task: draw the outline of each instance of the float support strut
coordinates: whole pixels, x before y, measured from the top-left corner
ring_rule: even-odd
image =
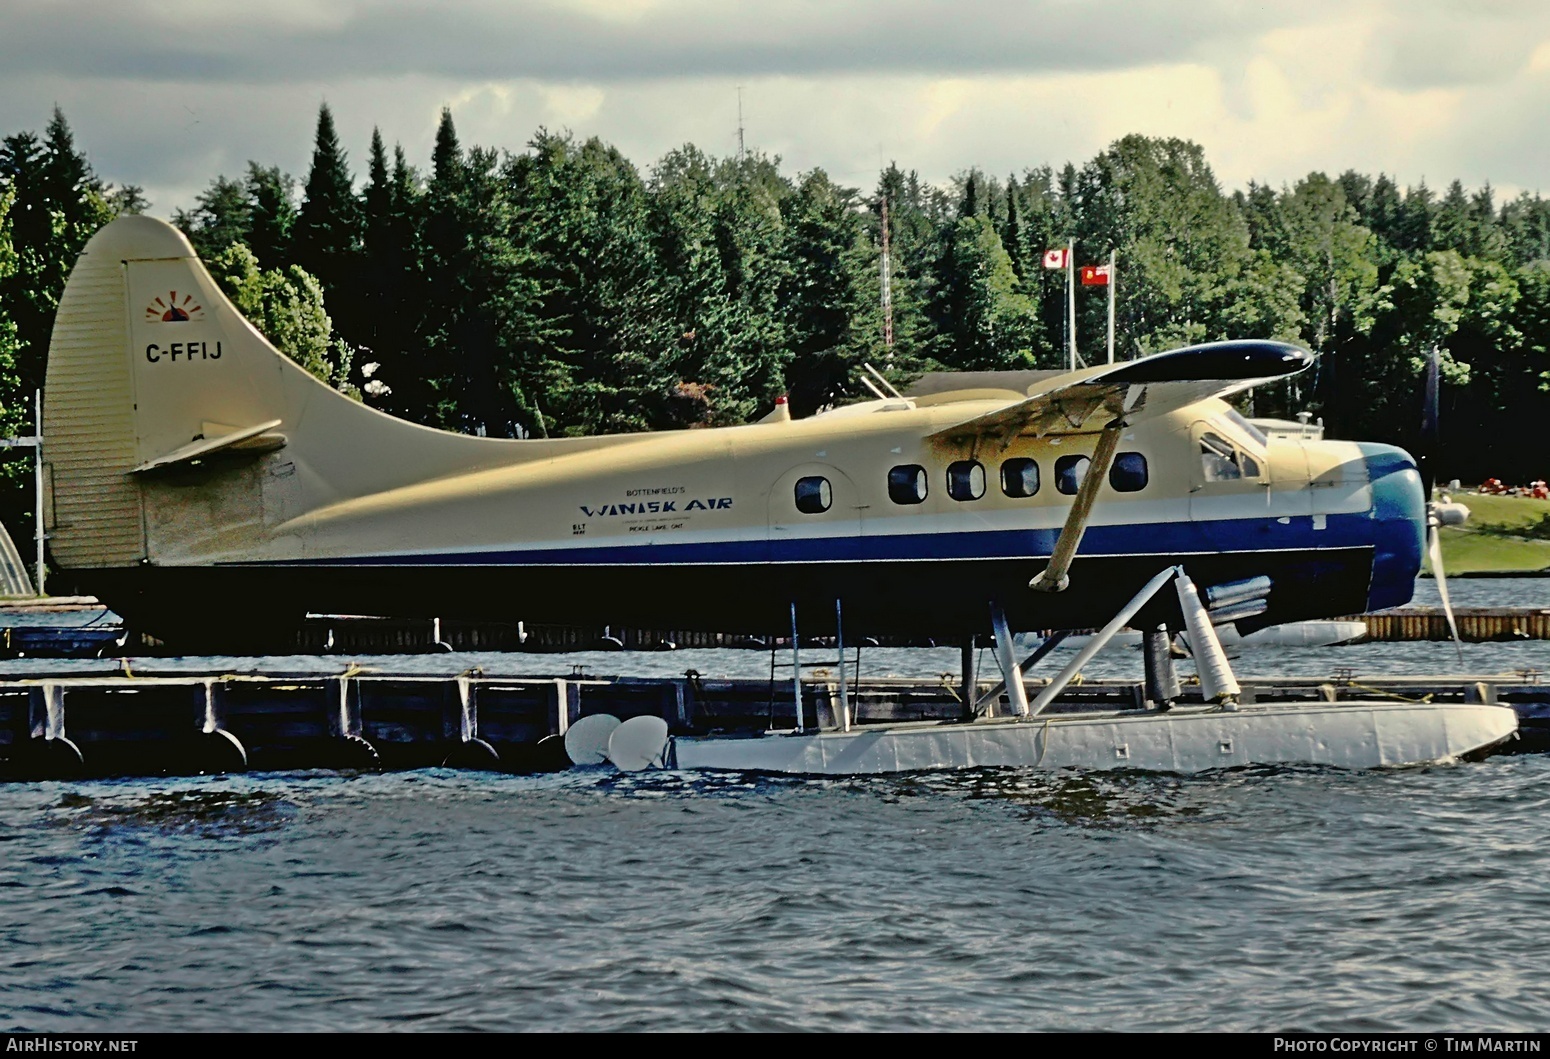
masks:
[[[995,637],[995,649],[1013,712],[1017,717],[1026,717],[1030,711],[1022,678],[1022,672],[1015,659],[1015,648],[1003,606],[998,602],[991,602],[992,625]]]
[[[847,682],[848,678],[846,668],[843,629],[842,602],[837,598],[835,602],[836,610],[836,634],[838,657],[840,712],[841,729],[848,733],[851,728],[851,713],[848,698]]]
[[[804,712],[802,698],[800,653],[800,644],[797,621],[797,606],[794,599],[790,606],[791,624],[791,641],[793,661],[793,683],[795,714],[795,729],[798,733],[805,731]]]
[[[1179,698],[1181,690],[1171,651],[1171,639],[1167,626],[1160,624],[1145,631],[1143,642],[1145,673],[1145,695],[1147,700],[1159,709],[1165,711],[1171,708]]]

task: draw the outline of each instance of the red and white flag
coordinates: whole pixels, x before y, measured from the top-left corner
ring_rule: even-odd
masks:
[[[1043,256],[1043,266],[1047,269],[1061,269],[1067,267],[1069,250],[1065,248],[1048,249]]]
[[[1111,270],[1109,265],[1090,265],[1080,267],[1080,280],[1083,285],[1109,285]]]

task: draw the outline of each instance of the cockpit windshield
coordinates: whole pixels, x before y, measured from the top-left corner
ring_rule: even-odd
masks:
[[[1262,448],[1268,444],[1268,436],[1235,409],[1229,408],[1226,413],[1225,418],[1254,440]]]

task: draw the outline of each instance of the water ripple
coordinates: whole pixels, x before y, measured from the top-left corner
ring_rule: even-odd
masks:
[[[1545,808],[1550,757],[1522,756],[1430,769],[1353,773],[1327,769],[1263,769],[1194,777],[987,770],[844,780],[581,772],[539,777],[470,776],[436,770],[390,775],[290,774],[9,788],[0,812],[8,916],[0,933],[0,1026],[8,1030],[303,1029],[951,1029],[1534,1030],[1550,1013],[1536,982],[1537,931],[1550,905],[1542,884],[1550,858],[1534,839]]]

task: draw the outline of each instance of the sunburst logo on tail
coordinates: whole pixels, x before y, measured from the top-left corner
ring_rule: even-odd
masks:
[[[181,322],[202,319],[204,315],[203,307],[195,301],[192,295],[186,293],[181,295],[175,290],[169,292],[166,299],[157,296],[145,310],[145,318],[147,322]]]

